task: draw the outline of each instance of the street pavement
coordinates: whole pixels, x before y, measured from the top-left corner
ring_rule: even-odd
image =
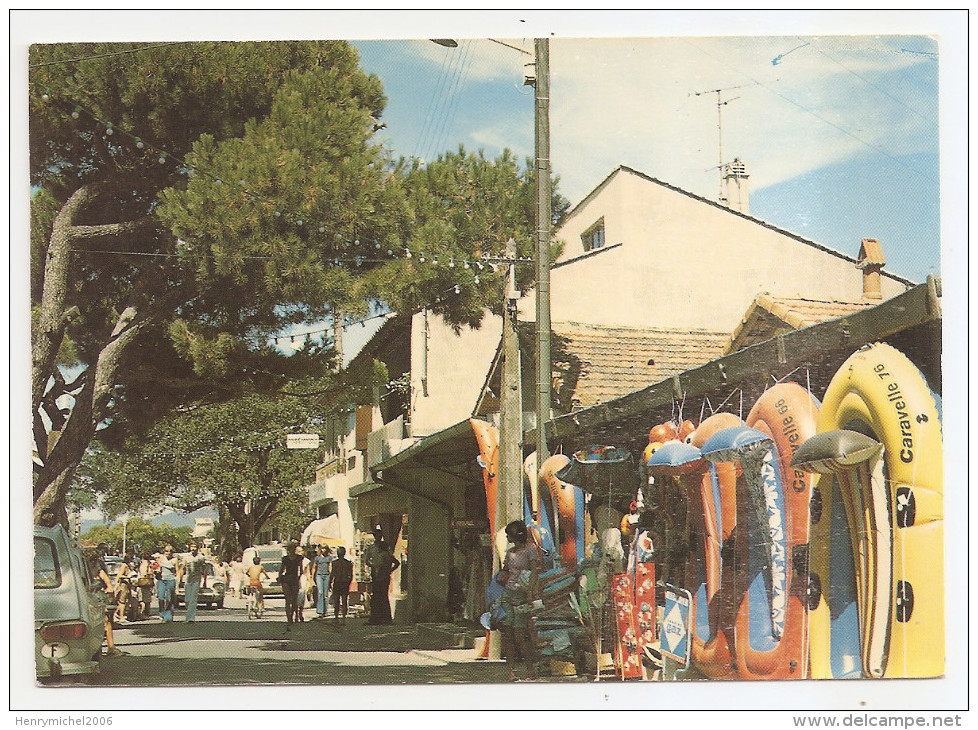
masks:
[[[101,671],[91,684],[102,687],[289,685],[325,685],[487,683],[507,682],[508,672],[504,662],[479,660],[473,648],[457,648],[457,642],[448,632],[423,631],[416,626],[372,626],[360,617],[315,619],[315,608],[305,609],[306,621],[287,628],[282,598],[267,598],[264,618],[249,620],[242,600],[228,597],[224,609],[198,609],[196,622],[185,623],[185,611],[179,611],[173,623],[161,623],[158,619],[118,625],[115,630],[115,644],[127,654],[103,659]],[[474,634],[479,632],[478,627],[469,627]]]

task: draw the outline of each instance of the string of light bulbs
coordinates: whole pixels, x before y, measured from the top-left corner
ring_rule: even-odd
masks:
[[[427,256],[425,251],[412,252],[410,248],[402,243],[396,246],[373,241],[373,251],[386,251],[387,258],[378,255],[338,256],[329,257],[336,265],[341,262],[354,263],[357,267],[370,263],[380,263],[417,258],[418,263],[423,264],[430,262],[432,266],[438,266],[443,262],[448,268],[481,269],[488,263],[511,263],[523,265],[535,263],[530,257],[502,258],[486,254],[481,258],[458,258],[441,254],[441,262],[437,252]],[[137,134],[115,123],[101,118],[88,108],[74,101],[62,102],[56,101],[47,87],[40,97],[44,102],[54,104],[73,119],[78,120],[84,112],[95,124],[104,127],[106,137],[114,137],[117,132],[131,140],[135,147],[158,155],[158,161],[161,165],[171,161],[178,165],[178,169],[189,177],[198,174],[204,175],[220,186],[225,182],[220,176],[198,165],[192,164],[177,154],[148,143]],[[123,255],[161,257],[181,257],[184,253],[122,251],[114,250],[72,249],[80,253],[96,253],[104,255]],[[299,228],[309,230],[307,219],[300,215],[290,214],[276,207],[273,212],[274,218],[283,219]],[[260,201],[275,205],[274,201],[249,189],[246,180],[240,179],[238,185],[241,192],[253,202]],[[342,248],[350,248],[351,242],[338,231],[334,238]],[[246,255],[241,258],[252,260],[270,260],[272,256]],[[364,244],[356,234],[351,245],[356,249],[364,248]],[[317,229],[320,234],[326,234],[326,222],[319,222]],[[187,250],[192,249],[192,244],[181,239],[177,242]],[[66,111],[69,106],[73,107],[70,112]],[[204,258],[215,258],[205,254]],[[365,242],[368,249],[371,242]]]

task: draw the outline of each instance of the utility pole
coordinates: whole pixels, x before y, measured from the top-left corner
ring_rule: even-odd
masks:
[[[519,296],[515,286],[515,273],[516,243],[511,238],[507,243],[506,258],[510,260],[505,286],[503,307],[502,356],[503,360],[500,401],[499,466],[496,514],[496,525],[501,528],[510,522],[522,518],[522,491],[523,437],[520,351],[517,330],[517,303]]]
[[[537,234],[536,257],[536,324],[537,348],[536,440],[537,464],[542,464],[549,455],[545,426],[550,417],[552,377],[551,356],[550,277],[551,198],[549,104],[550,100],[549,38],[539,38],[534,40],[535,60],[535,171]]]

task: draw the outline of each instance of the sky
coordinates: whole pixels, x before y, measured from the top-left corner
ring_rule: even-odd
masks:
[[[752,215],[855,257],[862,237],[879,238],[887,258],[887,270],[917,282],[940,271],[938,75],[940,44],[926,35],[841,37],[788,34],[769,37],[720,37],[553,39],[550,45],[551,91],[550,116],[552,168],[560,179],[559,190],[575,205],[618,165],[625,165],[714,201],[719,196],[719,165],[740,157],[749,170]],[[381,135],[397,154],[428,159],[460,145],[495,156],[507,147],[523,158],[534,155],[534,88],[523,85],[524,74],[534,74],[532,63],[532,39],[462,39],[457,48],[446,48],[426,40],[357,42],[363,68],[380,76],[389,99]]]

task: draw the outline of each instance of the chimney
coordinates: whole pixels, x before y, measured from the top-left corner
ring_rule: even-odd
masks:
[[[749,214],[749,193],[748,182],[749,176],[745,163],[736,157],[732,162],[725,164],[723,174],[727,207],[745,214]]]
[[[863,293],[863,299],[872,300],[882,300],[881,283],[881,270],[886,265],[880,242],[876,239],[864,238],[861,243],[856,265],[862,271]]]

